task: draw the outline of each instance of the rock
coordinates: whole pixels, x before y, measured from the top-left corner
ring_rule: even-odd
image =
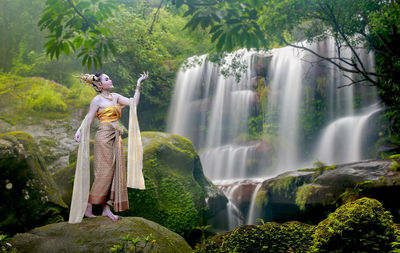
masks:
[[[142,132],[142,139],[144,151],[144,166],[143,170],[146,186],[146,190],[141,190],[129,189],[130,210],[124,212],[125,215],[134,216],[140,216],[156,222],[186,237],[198,226],[204,225],[209,217],[215,215],[221,207],[217,202],[227,202],[224,194],[204,176],[199,156],[190,140],[180,136],[172,134],[157,132]]]
[[[158,132],[142,132],[142,141],[144,149],[144,164],[143,173],[145,178],[146,190],[128,189],[130,205],[130,209],[120,214],[126,216],[139,216],[156,222],[182,235],[188,236],[196,227],[205,224],[207,220],[226,207],[227,200],[224,194],[204,176],[199,157],[191,142],[187,139],[177,135]],[[75,162],[54,174],[54,177],[62,189],[61,191],[65,202],[70,203],[72,191],[72,181],[75,169]]]
[[[149,242],[144,251],[145,252],[169,252],[173,253],[184,252],[192,252],[190,247],[181,236],[152,221],[137,217],[126,217],[114,223],[108,218],[99,216],[95,218],[86,218],[79,224],[69,224],[65,222],[47,225],[42,227],[36,228],[26,233],[15,235],[10,242],[19,252],[28,252],[33,253],[38,252],[75,252],[109,252],[111,247],[122,243],[121,237],[130,234],[132,238],[147,236],[151,234],[156,242]],[[139,242],[137,249],[144,248],[144,238]],[[154,250],[149,250],[151,244],[154,244]]]
[[[60,84],[38,77],[22,77],[8,74],[0,76],[0,85],[9,92],[0,95],[0,113],[2,116],[0,120],[0,133],[16,131],[23,131],[29,134],[35,139],[45,161],[47,168],[50,172],[54,172],[69,165],[69,153],[74,150],[78,144],[74,140],[74,135],[86,113],[88,109],[91,97],[95,96],[95,91],[91,89],[84,89],[80,90],[73,87],[70,89]],[[53,111],[55,101],[66,106],[63,110]],[[39,101],[42,101],[44,107],[39,110],[32,105]],[[43,96],[47,99],[39,99],[38,94],[49,94]],[[15,97],[22,98],[18,100],[18,106],[15,105]],[[48,101],[49,97],[55,98]]]
[[[327,212],[333,211],[337,204],[345,203],[365,196],[375,198],[382,202],[387,209],[394,212],[395,219],[400,218],[394,211],[400,208],[400,204],[394,200],[394,196],[400,195],[400,171],[392,166],[398,162],[389,158],[385,160],[371,160],[328,167],[301,170],[288,172],[271,179],[264,181],[262,186],[257,196],[257,203],[262,203],[263,217],[266,220],[275,220],[279,221],[294,220],[305,220],[317,222],[325,218]]]
[[[272,55],[258,54],[254,54],[253,59],[253,63],[254,75],[258,76],[262,76],[267,77],[268,73],[269,66],[273,56]]]
[[[63,221],[63,215],[66,214],[68,208],[62,200],[57,186],[52,178],[46,168],[38,147],[30,135],[23,132],[11,132],[0,135],[0,179],[1,185],[0,198],[2,202],[0,206],[0,231],[9,234],[13,234],[26,231],[34,227],[56,222]]]

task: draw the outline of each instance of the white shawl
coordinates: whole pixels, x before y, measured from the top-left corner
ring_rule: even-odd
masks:
[[[80,223],[82,220],[87,207],[90,185],[90,126],[86,116],[81,125],[81,141],[79,145],[74,182],[71,204],[69,219],[69,224]],[[128,157],[127,174],[127,187],[141,189],[145,189],[144,177],[142,172],[143,164],[143,149],[141,139],[139,126],[137,118],[136,104],[133,98],[130,98],[129,124],[128,135],[128,152],[127,159]]]

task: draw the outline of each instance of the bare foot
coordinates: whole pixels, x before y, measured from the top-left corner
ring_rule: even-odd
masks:
[[[115,215],[111,212],[110,207],[108,205],[104,205],[103,208],[102,216],[108,217],[114,222],[115,222],[120,219],[120,217]]]
[[[93,215],[92,210],[92,204],[88,203],[87,208],[85,212],[84,216],[90,218],[94,218],[97,216]]]

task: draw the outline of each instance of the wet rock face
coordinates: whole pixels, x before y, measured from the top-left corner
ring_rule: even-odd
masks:
[[[66,212],[67,208],[66,204],[62,201],[58,188],[46,168],[42,157],[36,144],[31,136],[23,132],[12,132],[0,135],[0,183],[1,187],[0,194],[1,203],[0,208],[0,231],[7,234],[13,234],[26,231],[34,227],[43,225],[54,222],[63,221],[63,216]]]
[[[400,192],[400,172],[394,164],[399,162],[393,159],[388,159],[384,160],[373,160],[339,165],[335,166],[301,170],[288,172],[271,179],[264,181],[257,198],[257,202],[263,204],[262,208],[265,220],[276,220],[280,221],[291,220],[301,220],[318,221],[324,218],[327,212],[333,211],[337,204],[343,203],[363,197],[370,197],[378,199],[387,209],[393,213],[395,220],[400,219],[395,211],[400,208],[400,204],[397,204],[396,197]]]
[[[79,224],[69,224],[66,222],[57,223],[33,229],[27,233],[17,235],[12,238],[11,243],[19,252],[28,252],[33,253],[38,252],[109,252],[111,247],[122,243],[121,237],[130,234],[132,238],[140,237],[141,241],[138,243],[137,250],[142,249],[146,252],[164,252],[177,253],[192,252],[191,248],[182,237],[175,233],[158,224],[142,218],[136,217],[126,217],[114,223],[108,218],[99,216],[95,218],[86,218]],[[154,242],[150,241],[146,247],[144,248],[145,244],[143,237],[152,234]],[[152,244],[153,244],[153,250],[149,250]]]

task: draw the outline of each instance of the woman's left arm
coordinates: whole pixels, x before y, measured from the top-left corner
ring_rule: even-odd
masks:
[[[146,72],[148,73],[143,73],[139,79],[138,78],[137,85],[135,91],[134,98],[133,98],[135,102],[136,106],[138,105],[140,96],[141,83],[148,78],[148,74],[150,73]],[[127,98],[121,95],[117,94],[117,103],[120,104],[127,106],[129,106],[129,98]]]

